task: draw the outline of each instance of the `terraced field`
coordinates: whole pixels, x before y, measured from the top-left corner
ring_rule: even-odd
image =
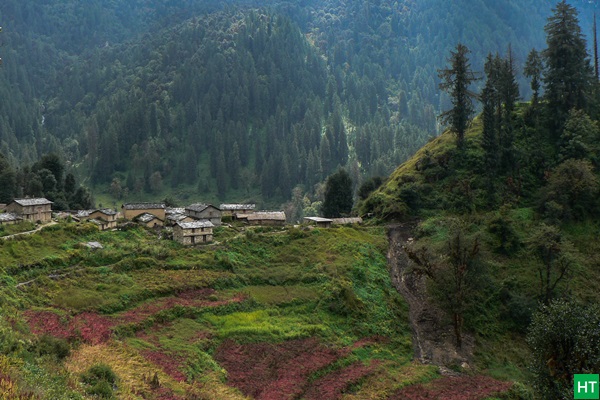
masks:
[[[92,227],[61,223],[36,235],[0,243],[0,260],[2,264],[2,315],[0,319],[0,398],[31,399],[72,399],[97,397],[127,399],[374,399],[399,398],[408,385],[423,384],[439,377],[436,367],[413,363],[405,303],[391,285],[384,256],[387,244],[383,228],[340,228],[328,230],[244,230],[220,228],[212,245],[188,249],[140,228],[126,231],[98,232]],[[100,242],[104,249],[92,250],[81,244],[92,240]],[[485,395],[508,388],[491,384]]]

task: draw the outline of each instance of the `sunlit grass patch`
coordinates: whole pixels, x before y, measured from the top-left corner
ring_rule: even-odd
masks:
[[[259,310],[248,312],[238,312],[225,315],[216,315],[209,313],[205,314],[203,318],[213,324],[215,328],[217,336],[221,339],[233,339],[241,343],[256,342],[279,342],[292,339],[305,338],[318,335],[328,334],[329,328],[323,324],[308,320],[304,315],[281,315],[275,310],[271,309],[269,310]]]

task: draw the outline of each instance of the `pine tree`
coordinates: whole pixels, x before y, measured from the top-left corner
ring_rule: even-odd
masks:
[[[576,9],[562,0],[553,10],[553,14],[548,20],[545,30],[547,37],[547,49],[543,51],[543,55],[547,70],[544,78],[545,90],[545,97],[551,133],[554,139],[558,139],[569,112],[572,108],[585,109],[586,105],[586,91],[590,82],[592,73],[586,50],[586,43],[580,28]]]
[[[483,131],[482,144],[485,154],[485,172],[487,179],[487,188],[488,200],[491,205],[494,201],[495,191],[494,179],[497,173],[499,153],[499,149],[497,137],[495,103],[496,92],[493,83],[493,77],[488,76],[486,83],[481,95],[481,100],[483,104]]]
[[[451,51],[451,55],[448,60],[451,68],[438,70],[438,75],[442,81],[439,85],[440,89],[448,92],[451,98],[453,108],[444,112],[439,116],[443,124],[450,124],[450,129],[457,135],[457,145],[460,149],[464,144],[464,137],[469,123],[474,111],[472,100],[474,94],[469,91],[469,85],[476,80],[476,78],[471,68],[468,58],[469,49],[465,46],[459,43],[455,51]]]
[[[528,55],[525,66],[524,71],[525,76],[531,79],[530,85],[533,92],[532,100],[531,100],[533,107],[537,106],[539,99],[539,90],[541,86],[541,83],[543,67],[542,59],[539,53],[533,48]]]
[[[498,61],[500,66],[499,93],[502,106],[501,113],[501,129],[499,132],[499,143],[502,151],[501,158],[501,164],[503,171],[511,171],[515,166],[514,147],[514,133],[513,114],[516,102],[519,98],[519,89],[516,80],[516,74],[510,46],[509,47],[507,57]]]

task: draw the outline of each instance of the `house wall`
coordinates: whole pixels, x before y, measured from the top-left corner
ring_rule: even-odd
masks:
[[[143,225],[149,228],[153,228],[157,226],[163,226],[163,225],[162,221],[155,219],[154,219],[147,223],[143,223],[145,224]]]
[[[285,221],[281,220],[275,220],[266,219],[262,220],[250,220],[248,221],[250,225],[265,226],[283,226],[285,225]]]
[[[173,239],[184,245],[191,245],[195,244],[211,242],[213,238],[212,228],[189,229],[183,230],[180,226],[176,225],[173,232]]]
[[[42,223],[49,222],[52,216],[51,213],[51,204],[28,206],[24,207],[15,202],[9,204],[6,209],[8,212],[12,212],[20,216],[25,220],[33,222],[41,221]]]

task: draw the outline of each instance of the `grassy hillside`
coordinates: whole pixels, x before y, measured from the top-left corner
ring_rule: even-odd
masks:
[[[592,205],[577,214],[577,204],[560,201],[557,194],[579,193],[577,180],[569,177],[564,190],[558,191],[555,186],[568,169],[564,165],[575,166],[584,162],[568,160],[547,165],[545,175],[540,164],[535,167],[543,177],[539,181],[533,177],[525,159],[534,159],[549,148],[542,144],[536,153],[531,146],[536,137],[527,124],[529,105],[521,105],[515,114],[517,161],[516,173],[493,175],[495,204],[490,205],[482,144],[482,117],[475,118],[467,132],[465,150],[456,149],[456,136],[448,131],[431,141],[392,174],[386,182],[358,206],[361,213],[374,213],[380,220],[417,220],[411,249],[437,267],[451,256],[450,249],[458,231],[466,239],[478,242],[478,283],[469,293],[463,311],[465,331],[474,336],[476,341],[475,362],[478,368],[485,370],[493,377],[521,381],[527,386],[531,378],[528,371],[531,354],[525,340],[532,315],[542,303],[556,298],[583,304],[594,304],[600,301],[600,275],[598,253],[600,249],[600,225]],[[427,279],[427,289],[432,299],[440,299],[433,279]],[[590,188],[594,188],[598,169],[591,167]],[[557,213],[552,211],[552,201],[560,203]],[[546,160],[555,157],[554,153],[545,153]],[[551,262],[545,257],[551,253]]]
[[[240,231],[224,228],[217,231],[214,245],[188,249],[140,228],[115,232],[98,232],[95,227],[65,223],[48,228],[35,236],[0,242],[2,313],[0,319],[0,398],[88,398],[93,394],[127,398],[264,398],[268,394],[288,390],[292,396],[329,393],[327,398],[338,398],[343,390],[349,390],[357,398],[383,398],[408,384],[428,381],[438,375],[434,367],[412,364],[411,339],[405,304],[391,285],[385,260],[386,239],[382,228],[314,230],[305,232],[297,229]],[[83,244],[89,241],[99,241],[105,248],[91,251]]]

